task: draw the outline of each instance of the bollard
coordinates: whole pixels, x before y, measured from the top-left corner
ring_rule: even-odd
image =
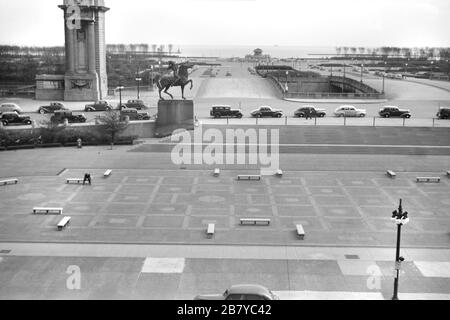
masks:
[[[405,118],[403,116],[403,127],[405,127]]]
[[[375,125],[376,119],[377,118],[373,117],[373,127],[377,126]]]
[[[346,116],[344,116],[344,126],[346,126]]]
[[[315,118],[315,126],[317,126],[317,115]]]
[[[288,125],[288,118],[289,117],[285,116],[285,125]]]
[[[229,125],[229,117],[227,117],[227,125]]]
[[[435,127],[435,118],[431,119],[433,120],[432,123],[432,127]]]
[[[256,125],[258,125],[258,117],[256,117]]]
[[[78,149],[81,149],[82,147],[82,140],[83,139],[79,138],[77,140],[77,145]]]

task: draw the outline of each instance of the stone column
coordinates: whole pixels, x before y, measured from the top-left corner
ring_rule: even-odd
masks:
[[[66,69],[67,67],[66,73],[72,73],[75,71],[74,48],[74,30],[69,29],[66,24],[65,29],[65,33],[66,61]]]
[[[93,21],[88,23],[87,31],[88,43],[88,51],[89,69],[88,69],[90,73],[95,74],[96,72],[96,53],[95,55],[96,50],[95,43],[96,43],[95,34],[95,22]]]

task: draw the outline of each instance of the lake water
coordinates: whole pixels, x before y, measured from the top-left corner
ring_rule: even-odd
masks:
[[[253,54],[254,49],[259,48],[263,50],[263,54],[267,54],[275,58],[317,58],[321,56],[314,56],[317,55],[321,55],[326,56],[335,55],[336,51],[334,47],[316,47],[294,46],[226,46],[220,45],[216,46],[212,45],[182,45],[174,47],[177,49],[180,48],[182,56],[197,57],[217,57],[221,58],[240,57],[244,57],[249,54]]]

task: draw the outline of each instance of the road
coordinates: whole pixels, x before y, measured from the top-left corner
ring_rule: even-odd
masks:
[[[242,109],[245,118],[250,119],[249,113],[263,104],[283,109],[288,118],[293,118],[294,111],[302,105],[311,103],[292,102],[281,100],[277,92],[267,80],[250,74],[247,69],[250,65],[242,63],[224,62],[222,66],[214,68],[215,77],[204,76],[207,67],[200,67],[191,74],[194,84],[193,91],[186,90],[187,99],[193,99],[195,103],[195,112],[198,119],[209,119],[211,106],[215,104],[223,104]],[[410,109],[414,119],[422,119],[416,125],[429,126],[435,116],[439,106],[450,106],[450,92],[446,84],[436,81],[415,79],[411,81],[385,79],[385,89],[389,102],[364,104],[356,104],[357,107],[366,109],[368,118],[378,117],[378,110],[385,105],[394,105]],[[49,117],[36,114],[37,108],[51,101],[36,101],[31,99],[15,98],[2,98],[0,102],[16,102],[38,122]],[[150,108],[149,113],[156,114],[159,97],[157,91],[146,91],[144,88],[141,92],[141,97]],[[328,117],[332,117],[333,111],[344,103],[335,103],[319,102],[314,104],[318,107],[326,110]],[[382,83],[382,78],[365,74],[363,80],[377,89],[381,91]],[[84,110],[84,105],[89,102],[63,102],[70,109],[80,112]],[[130,99],[136,99],[138,93],[134,90],[123,91],[123,101]],[[113,105],[119,105],[119,96],[106,97]],[[85,114],[90,122],[99,114]],[[359,80],[359,75],[355,73],[346,73],[351,77]],[[179,99],[179,88],[171,90]],[[373,121],[363,121],[362,125],[373,125]],[[398,123],[396,118],[387,124]],[[326,123],[334,123],[335,120],[331,120]],[[231,76],[226,76],[229,71]]]

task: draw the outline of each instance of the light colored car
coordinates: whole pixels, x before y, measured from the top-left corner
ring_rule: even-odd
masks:
[[[233,285],[222,294],[203,295],[199,295],[194,298],[194,300],[279,300],[279,297],[274,294],[268,289],[260,285],[248,284],[242,284],[240,285]]]
[[[23,112],[23,111],[17,104],[13,103],[4,103],[0,105],[0,114],[6,112],[15,112],[18,114],[24,113]]]
[[[349,105],[343,105],[345,106],[340,106],[340,107],[336,109],[334,113],[336,117],[365,117],[367,113],[366,110],[362,109],[359,109],[353,106]]]

